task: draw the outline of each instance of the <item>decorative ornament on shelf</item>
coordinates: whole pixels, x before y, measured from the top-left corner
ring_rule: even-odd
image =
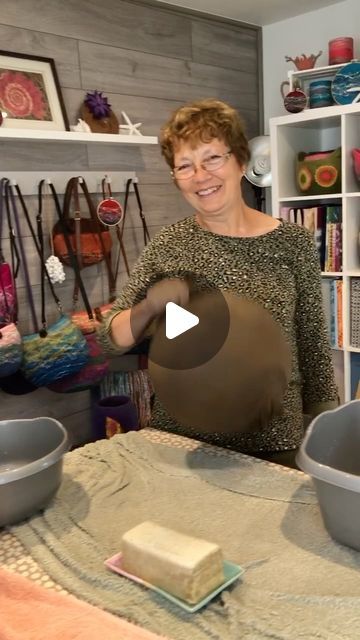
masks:
[[[331,87],[332,95],[336,103],[341,105],[345,105],[360,102],[360,63],[358,60],[354,60],[337,71],[336,75],[333,79]]]
[[[139,127],[143,125],[142,124],[141,122],[134,124],[131,121],[126,112],[122,111],[121,114],[123,118],[127,124],[120,124],[119,127],[119,132],[121,133],[123,132],[129,135],[137,135],[142,136],[143,134],[139,131]]]
[[[73,132],[80,132],[89,133],[92,131],[91,130],[88,124],[83,120],[79,118],[77,124],[70,127]]]
[[[286,55],[284,59],[288,62],[292,61],[295,65],[297,70],[305,70],[314,68],[317,59],[322,55],[322,51],[318,51],[320,52],[316,55],[312,54],[310,56],[306,56],[304,53],[300,56],[296,56],[296,59]]]
[[[102,133],[119,133],[119,124],[117,119],[111,108],[111,104],[108,103],[107,97],[103,96],[103,92],[95,91],[86,93],[85,99],[80,111],[81,118],[90,128],[91,132]]]
[[[7,116],[7,112],[3,111],[0,110],[0,126],[2,125],[4,120]]]
[[[285,94],[285,87],[290,86],[289,81],[283,81],[280,86],[280,90],[283,100],[285,109],[290,113],[298,113],[305,109],[307,105],[307,97],[305,93],[300,89],[298,84],[295,80],[293,90]]]

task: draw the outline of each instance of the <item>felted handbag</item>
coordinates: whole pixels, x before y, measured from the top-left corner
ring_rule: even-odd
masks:
[[[37,387],[45,386],[53,382],[78,371],[85,365],[88,359],[88,347],[85,339],[80,330],[72,323],[70,318],[63,313],[60,301],[56,294],[47,271],[43,256],[44,249],[42,240],[38,242],[22,195],[19,186],[15,184],[15,189],[34,243],[36,251],[40,258],[41,270],[41,330],[39,327],[34,309],[34,302],[26,265],[25,268],[26,274],[25,281],[29,305],[33,315],[34,333],[22,336],[23,350],[23,356],[21,370],[27,380]],[[60,314],[59,319],[48,327],[45,314],[45,276],[47,279],[51,292]],[[17,227],[20,231],[18,212],[12,186],[7,183],[6,188],[9,194]],[[26,264],[26,257],[21,237],[19,233],[19,242],[22,261]]]
[[[2,247],[3,234],[4,206],[5,185],[8,183],[8,179],[4,178],[0,181],[0,326],[12,322],[17,310],[15,286],[11,265],[5,260]],[[9,236],[12,262],[14,267],[14,237],[12,231],[9,226]]]
[[[77,312],[77,318],[78,322],[72,322],[80,331],[83,324],[85,331],[82,331],[87,344],[88,352],[89,357],[85,365],[78,371],[64,377],[48,386],[52,391],[64,393],[73,392],[87,389],[94,385],[97,385],[108,371],[109,367],[108,359],[106,358],[100,345],[97,340],[96,330],[101,318],[97,318],[91,308],[82,277],[76,255],[71,246],[71,240],[68,235],[64,219],[56,192],[54,186],[50,183],[50,189],[52,193],[56,210],[59,220],[59,225],[62,230],[72,266],[74,270],[77,284],[81,292],[86,310],[83,314],[86,314],[87,322],[79,322],[79,315],[83,312]],[[39,182],[39,203],[38,226],[38,237],[42,237],[41,228],[42,190],[44,181]],[[108,308],[112,307],[109,303]]]
[[[310,195],[318,195],[334,193],[341,193],[341,147],[334,150],[321,152],[314,152],[308,153],[302,152],[298,153],[296,164],[296,180],[298,189],[301,194]]]
[[[15,373],[20,367],[22,360],[22,340],[16,324],[13,322],[0,328],[0,378],[5,378]]]
[[[71,315],[72,320],[77,327],[81,330],[83,334],[91,334],[95,330],[99,329],[104,317],[108,311],[112,308],[112,303],[102,305],[98,306],[91,309],[92,313],[92,317],[89,317],[88,311],[80,310],[74,311]]]
[[[22,359],[22,340],[16,324],[17,312],[15,283],[10,266],[5,260],[3,256],[1,247],[3,215],[4,189],[9,180],[3,178],[0,182],[0,378],[4,378],[13,374],[19,369]],[[14,242],[14,237],[9,228],[10,243]]]

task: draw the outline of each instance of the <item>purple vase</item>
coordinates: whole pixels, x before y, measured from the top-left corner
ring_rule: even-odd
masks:
[[[94,439],[98,439],[109,438],[119,433],[124,433],[139,429],[137,409],[135,405],[132,401],[129,396],[123,395],[105,397],[94,403],[92,410],[92,416]]]

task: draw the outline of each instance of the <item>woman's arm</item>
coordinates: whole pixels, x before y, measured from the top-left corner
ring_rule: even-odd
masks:
[[[126,284],[107,315],[99,331],[99,338],[106,351],[126,352],[144,336],[154,320],[165,311],[167,302],[174,302],[180,305],[185,305],[189,297],[189,289],[187,283],[183,280],[165,277],[158,263],[157,254],[157,242],[158,236],[155,236],[145,248],[134,267]]]
[[[176,279],[164,279],[151,286],[147,291],[145,299],[131,308],[116,313],[111,320],[109,327],[109,332],[114,344],[121,349],[132,347],[138,340],[142,338],[154,319],[164,313],[168,302],[173,302],[181,306],[186,305],[189,298],[189,289],[188,285],[185,281]]]
[[[304,412],[314,416],[328,409],[335,408],[338,404],[338,393],[335,381],[330,345],[323,306],[321,284],[321,273],[318,252],[312,235],[306,229],[302,229],[302,247],[298,254],[295,266],[297,288],[296,321],[297,342],[300,371],[302,375]]]

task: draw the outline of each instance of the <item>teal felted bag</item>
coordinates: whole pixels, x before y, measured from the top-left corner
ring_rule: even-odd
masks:
[[[30,311],[32,316],[34,327],[34,332],[28,335],[22,336],[23,356],[20,369],[26,379],[36,387],[45,386],[62,378],[78,371],[85,365],[89,357],[87,342],[79,329],[74,324],[69,317],[63,314],[60,301],[56,294],[44,261],[42,236],[37,239],[24,200],[18,185],[14,186],[38,254],[40,259],[41,269],[41,330],[38,325],[26,257],[20,233],[19,217],[12,186],[8,183],[6,187],[9,196],[18,234],[19,248],[24,269],[24,275]],[[48,327],[45,314],[45,277],[47,278],[53,298],[60,313],[59,319]]]
[[[341,147],[334,150],[319,152],[302,152],[298,153],[296,164],[296,181],[299,192],[304,195],[323,195],[337,193],[341,193]]]

